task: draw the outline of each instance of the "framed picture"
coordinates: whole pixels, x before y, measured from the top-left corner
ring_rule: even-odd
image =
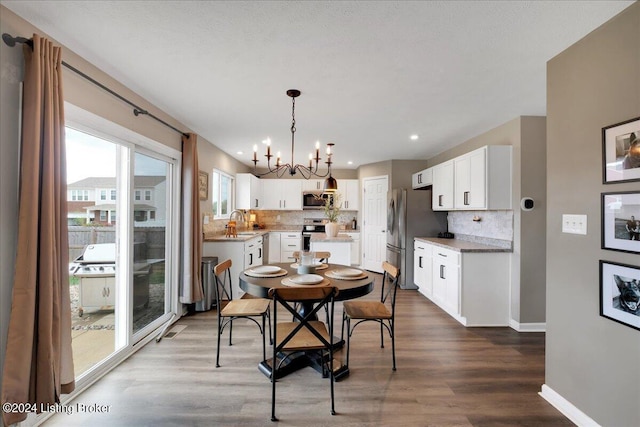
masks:
[[[634,266],[606,261],[600,260],[600,315],[640,331],[640,268]]]
[[[601,197],[602,217],[602,249],[606,249],[627,252],[640,253],[640,192],[628,191],[629,192],[606,193],[602,193]]]
[[[199,171],[198,179],[199,199],[202,200],[207,200],[208,198],[208,173],[203,171]]]
[[[635,181],[640,180],[640,117],[606,127],[602,129],[603,151],[603,183],[606,184],[629,181]]]

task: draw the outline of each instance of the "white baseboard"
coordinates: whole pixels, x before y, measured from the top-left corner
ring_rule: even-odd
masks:
[[[546,332],[546,323],[520,323],[510,318],[509,326],[513,329],[519,332]]]
[[[583,427],[601,427],[601,426],[552,389],[545,384],[543,384],[539,395],[557,409],[570,420],[578,426]]]

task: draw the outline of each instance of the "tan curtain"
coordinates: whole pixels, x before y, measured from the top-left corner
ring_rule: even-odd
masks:
[[[182,261],[182,268],[180,292],[180,303],[190,304],[202,300],[204,296],[201,274],[202,228],[200,216],[200,206],[198,182],[198,172],[199,174],[197,147],[197,135],[191,133],[187,136],[183,135],[182,140]]]
[[[61,394],[71,392],[75,388],[71,341],[71,317],[68,272],[68,252],[65,141],[61,64],[61,49],[47,40],[33,35],[33,50],[24,45],[25,65],[19,212],[18,239],[11,312],[5,361],[3,369],[2,402],[17,403],[53,404],[60,401]],[[7,425],[26,419],[27,413],[9,413],[2,411],[3,423]]]

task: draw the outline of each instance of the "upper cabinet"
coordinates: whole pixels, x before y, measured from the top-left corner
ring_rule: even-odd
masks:
[[[245,210],[256,209],[263,209],[262,188],[261,180],[252,174],[248,173],[238,173],[236,176],[236,208]]]
[[[499,210],[512,208],[511,198],[512,180],[511,172],[512,166],[511,156],[512,150],[511,146],[485,146],[433,167],[433,210]]]
[[[261,179],[262,185],[263,203],[262,208],[268,210],[302,210],[302,180],[294,179]]]
[[[447,161],[433,167],[432,207],[434,211],[448,211],[453,209],[454,205],[454,161]]]
[[[454,172],[455,182],[454,209],[459,210],[492,210],[511,209],[511,184],[512,180],[511,171],[511,146],[486,146],[454,159]]]
[[[338,188],[337,193],[342,196],[342,208],[345,210],[359,210],[359,180],[355,179],[337,179]]]
[[[433,185],[433,168],[428,168],[423,170],[412,175],[412,189],[425,189]]]
[[[322,179],[310,179],[306,180],[302,180],[302,191],[323,191],[324,187],[324,180]]]

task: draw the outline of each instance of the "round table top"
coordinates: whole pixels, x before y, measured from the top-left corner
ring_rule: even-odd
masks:
[[[372,273],[362,270],[368,277],[356,280],[343,280],[330,278],[323,274],[327,272],[352,267],[338,264],[328,264],[328,268],[323,270],[318,270],[315,274],[321,275],[330,281],[332,285],[337,287],[340,291],[335,300],[341,301],[361,297],[373,291],[375,277]],[[287,271],[287,275],[270,278],[259,278],[245,275],[244,271],[240,274],[239,281],[239,285],[242,290],[256,297],[268,298],[268,292],[270,288],[287,287],[281,283],[283,279],[297,274],[297,268],[291,267],[290,263],[276,263],[268,264],[280,267]]]

